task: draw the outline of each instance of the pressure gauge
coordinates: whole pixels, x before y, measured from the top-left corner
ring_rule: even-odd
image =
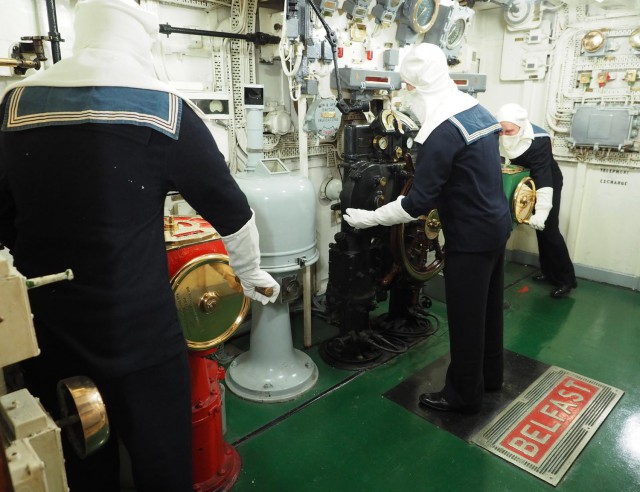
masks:
[[[405,144],[408,150],[412,148],[414,143],[414,139],[411,137],[407,137]]]
[[[464,18],[459,18],[454,21],[447,27],[447,31],[445,35],[445,40],[446,48],[452,49],[458,46],[461,42],[465,33],[466,28],[467,24]]]
[[[389,141],[387,137],[383,136],[378,136],[374,137],[373,142],[374,147],[379,149],[383,151],[387,149],[389,144]]]
[[[410,23],[411,28],[418,34],[422,34],[426,32],[431,28],[435,21],[437,16],[439,5],[439,0],[408,0],[405,4],[404,8]]]

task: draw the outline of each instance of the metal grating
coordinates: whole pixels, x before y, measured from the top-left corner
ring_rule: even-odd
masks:
[[[555,486],[559,482],[624,393],[619,389],[557,367],[552,366],[487,425],[471,438],[472,442]]]

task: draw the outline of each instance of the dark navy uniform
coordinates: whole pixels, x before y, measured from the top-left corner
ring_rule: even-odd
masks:
[[[0,241],[10,249],[17,269],[28,278],[73,270],[75,279],[43,286],[29,292],[41,355],[26,362],[28,386],[41,399],[48,410],[56,414],[55,383],[62,378],[84,374],[95,381],[104,398],[112,429],[124,441],[137,466],[133,474],[145,490],[178,492],[191,490],[191,457],[182,450],[191,448],[191,401],[186,345],[177,316],[174,297],[170,287],[163,229],[164,203],[168,191],[176,190],[224,236],[238,231],[252,217],[248,202],[232,177],[206,125],[177,95],[142,89],[107,87],[66,88],[22,87],[6,96],[0,110]],[[97,483],[90,468],[118,467],[117,440],[112,437],[109,444],[83,463],[88,475],[80,476],[74,472],[74,453],[65,449],[70,489],[76,491],[120,490],[118,483]],[[148,416],[136,428],[120,427],[133,414]]]
[[[481,404],[484,390],[500,388],[503,378],[503,303],[505,246],[511,230],[511,215],[503,188],[498,142],[499,124],[483,107],[477,105],[442,122],[419,148],[413,187],[402,203],[403,208],[414,217],[426,213],[432,208],[438,208],[445,239],[446,257],[444,274],[450,339],[451,359],[443,395],[452,406],[465,410],[477,410]]]
[[[516,158],[510,159],[511,163],[530,169],[530,175],[538,189],[550,186],[553,190],[552,208],[545,223],[544,231],[536,231],[541,271],[554,286],[573,286],[576,282],[574,267],[569,255],[567,247],[559,228],[559,214],[563,181],[563,177],[559,166],[553,157],[550,136],[545,130],[533,124],[534,138],[529,148],[521,155]]]

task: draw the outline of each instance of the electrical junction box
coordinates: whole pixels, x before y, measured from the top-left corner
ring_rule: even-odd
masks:
[[[459,90],[466,93],[473,94],[486,91],[487,81],[487,74],[469,73],[455,73],[451,72],[449,75],[457,86]]]
[[[572,122],[569,141],[574,147],[589,147],[595,150],[606,148],[622,151],[639,151],[638,135],[640,130],[640,106],[613,107],[609,106],[581,106],[576,109]]]
[[[401,78],[399,72],[364,69],[350,68],[339,68],[338,72],[343,89],[358,90],[399,90],[401,87]],[[335,79],[332,75],[331,80],[331,88],[336,89],[335,84]]]
[[[389,49],[384,51],[383,58],[384,68],[388,70],[392,70],[399,65],[399,49]]]
[[[322,98],[316,97],[308,109],[304,125],[304,130],[312,133],[321,139],[331,139],[335,138],[341,124],[342,114],[338,109],[336,105],[336,100],[332,98]]]

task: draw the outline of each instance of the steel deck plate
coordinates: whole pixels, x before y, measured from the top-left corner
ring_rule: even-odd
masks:
[[[551,366],[519,396],[489,423],[472,437],[471,441],[547,482],[555,487],[624,393],[619,389],[557,367]]]

